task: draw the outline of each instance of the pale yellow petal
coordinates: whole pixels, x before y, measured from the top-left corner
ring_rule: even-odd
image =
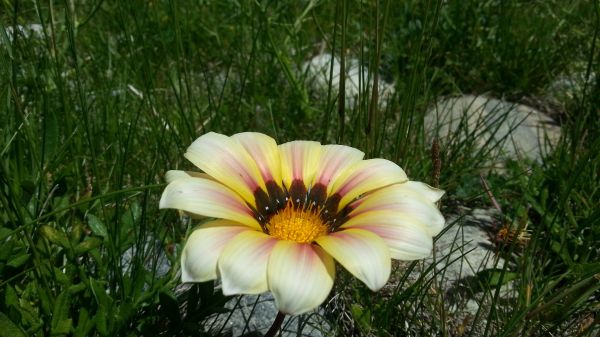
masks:
[[[351,147],[342,145],[324,145],[322,148],[322,153],[320,161],[318,163],[318,167],[315,180],[315,184],[320,184],[327,186],[333,181],[346,169],[350,167],[354,164],[362,160],[364,156],[363,152]]]
[[[166,172],[165,178],[167,182],[168,183],[169,183],[177,179],[184,178],[195,177],[207,179],[214,180],[211,176],[205,173],[200,172],[188,171],[174,170],[170,170]]]
[[[259,294],[268,290],[267,275],[267,267],[271,251],[277,242],[277,239],[261,232],[255,231],[247,231],[238,235],[228,243],[221,253],[218,263],[218,265],[224,295],[244,294]]]
[[[361,161],[344,170],[336,180],[328,191],[329,196],[336,194],[342,197],[338,208],[340,209],[359,196],[365,193],[390,185],[408,181],[406,174],[398,165],[390,161],[383,159],[372,159]]]
[[[281,171],[282,177],[285,187],[289,189],[294,180],[299,180],[303,182],[306,189],[312,185],[321,156],[321,147],[320,143],[312,141],[293,141],[279,145],[279,149],[281,158]]]
[[[335,266],[332,258],[319,247],[309,244],[303,244],[290,241],[279,241],[272,250],[267,272],[269,287],[274,297],[278,310],[286,314],[297,315],[315,309],[326,299],[332,288],[335,275]]]
[[[277,144],[274,139],[262,133],[250,132],[245,132],[232,135],[231,137],[240,143],[254,160],[260,172],[264,182],[272,181],[276,182],[280,187],[282,183],[280,153]]]
[[[203,282],[215,279],[217,278],[217,262],[221,252],[228,242],[237,235],[246,231],[252,231],[247,227],[238,225],[233,222],[224,220],[215,220],[201,226],[191,233],[184,246],[181,257],[182,282]]]
[[[254,217],[252,211],[240,197],[222,184],[214,181],[200,178],[189,177],[176,179],[167,186],[162,194],[159,206],[161,208],[173,208],[200,215],[231,220],[259,229],[260,227],[257,221]]]
[[[347,229],[317,238],[316,241],[323,249],[352,274],[368,286],[371,290],[376,291],[383,287],[388,280],[391,272],[391,261],[390,252],[388,247],[382,238],[371,232],[361,229]]]
[[[430,255],[433,247],[433,239],[426,226],[417,219],[408,215],[400,213],[396,211],[385,210],[366,212],[349,219],[341,228],[356,228],[370,231],[376,234],[383,239],[390,249],[391,257],[395,259],[408,260],[422,259]]]
[[[185,154],[185,157],[202,170],[240,195],[245,200],[252,205],[254,205],[254,192],[258,189],[266,190],[259,170],[254,161],[240,143],[231,138],[221,134],[210,132],[200,137],[192,143]]]
[[[349,214],[350,218],[369,212],[387,210],[410,216],[419,221],[419,223],[425,225],[430,236],[435,236],[442,230],[445,223],[445,219],[434,203],[430,201],[434,191],[430,194],[421,193],[421,189],[415,189],[413,184],[402,183],[386,187],[378,190],[364,197],[353,210]]]
[[[406,188],[410,189],[422,195],[430,201],[430,202],[434,203],[439,201],[445,193],[445,191],[433,187],[421,182],[415,181],[409,181],[401,185]]]

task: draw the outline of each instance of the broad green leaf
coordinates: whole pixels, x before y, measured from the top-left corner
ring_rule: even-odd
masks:
[[[7,265],[12,267],[15,268],[19,268],[29,260],[30,256],[29,254],[22,254],[10,259],[7,263]]]
[[[39,232],[46,238],[51,242],[60,246],[64,248],[70,248],[70,244],[68,238],[64,233],[59,231],[52,227],[47,225],[44,225],[39,228]]]
[[[0,310],[0,337],[27,337],[23,331],[3,313]]]
[[[108,236],[107,228],[106,227],[99,218],[92,214],[87,214],[86,218],[89,226],[94,234],[99,236],[105,238]]]
[[[77,245],[74,250],[76,255],[78,256],[89,251],[102,245],[102,240],[92,237],[88,237],[90,238],[87,238],[82,242]]]
[[[56,298],[54,306],[52,315],[51,328],[51,336],[57,336],[66,335],[70,333],[72,329],[72,319],[69,318],[70,300],[70,295],[68,291],[64,291]]]
[[[13,231],[9,229],[4,227],[0,227],[0,241],[4,240],[7,237],[12,234]]]

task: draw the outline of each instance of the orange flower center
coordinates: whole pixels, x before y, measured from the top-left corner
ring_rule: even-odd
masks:
[[[266,225],[269,234],[279,239],[293,241],[301,243],[312,243],[316,238],[329,233],[329,228],[322,220],[318,212],[310,208],[305,210],[303,207],[295,207],[291,201],[277,213],[272,216]]]

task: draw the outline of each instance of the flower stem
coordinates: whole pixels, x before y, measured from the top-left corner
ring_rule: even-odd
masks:
[[[279,311],[272,325],[265,335],[263,336],[266,337],[274,337],[279,330],[282,324],[285,317],[285,314]]]

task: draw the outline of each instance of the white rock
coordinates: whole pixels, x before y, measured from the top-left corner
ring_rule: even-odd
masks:
[[[5,28],[5,31],[9,41],[12,42],[14,37],[15,32],[18,32],[22,37],[26,39],[31,38],[39,38],[43,37],[43,29],[42,25],[38,24],[30,24],[23,26],[24,25],[9,26]]]
[[[486,229],[492,226],[495,226],[493,217],[494,211],[490,210],[475,209],[468,215],[461,218],[454,216],[449,217],[447,222],[450,227],[435,243],[436,257],[437,261],[436,268],[443,271],[443,278],[442,282],[444,290],[448,290],[461,280],[475,275],[476,273],[486,269],[498,268],[502,268],[505,261],[494,254],[494,246]],[[429,263],[434,262],[430,258]]]
[[[556,125],[552,119],[536,109],[523,105],[481,96],[464,95],[465,96],[442,99],[436,105],[429,109],[425,117],[425,125],[426,133],[430,141],[436,136],[440,139],[442,143],[472,141],[475,146],[474,150],[489,151],[492,156],[502,159],[528,159],[539,162],[548,154],[557,143],[560,137],[560,127]]]
[[[326,94],[328,89],[330,76],[331,75],[332,94],[337,95],[340,84],[341,65],[338,59],[327,53],[323,53],[315,56],[310,60],[304,63],[302,69],[314,90],[318,91],[321,94]],[[373,75],[369,76],[368,67],[361,65],[358,59],[351,58],[346,58],[346,65],[345,92],[345,105],[350,108],[354,107],[357,102],[359,95],[364,95],[367,87],[369,96],[367,99],[370,100],[371,89],[373,85]],[[382,80],[380,75],[378,82],[379,102],[383,107],[387,104],[387,100],[392,97],[394,90],[393,85]],[[333,70],[331,68],[333,61]],[[368,86],[364,85],[368,82]]]

